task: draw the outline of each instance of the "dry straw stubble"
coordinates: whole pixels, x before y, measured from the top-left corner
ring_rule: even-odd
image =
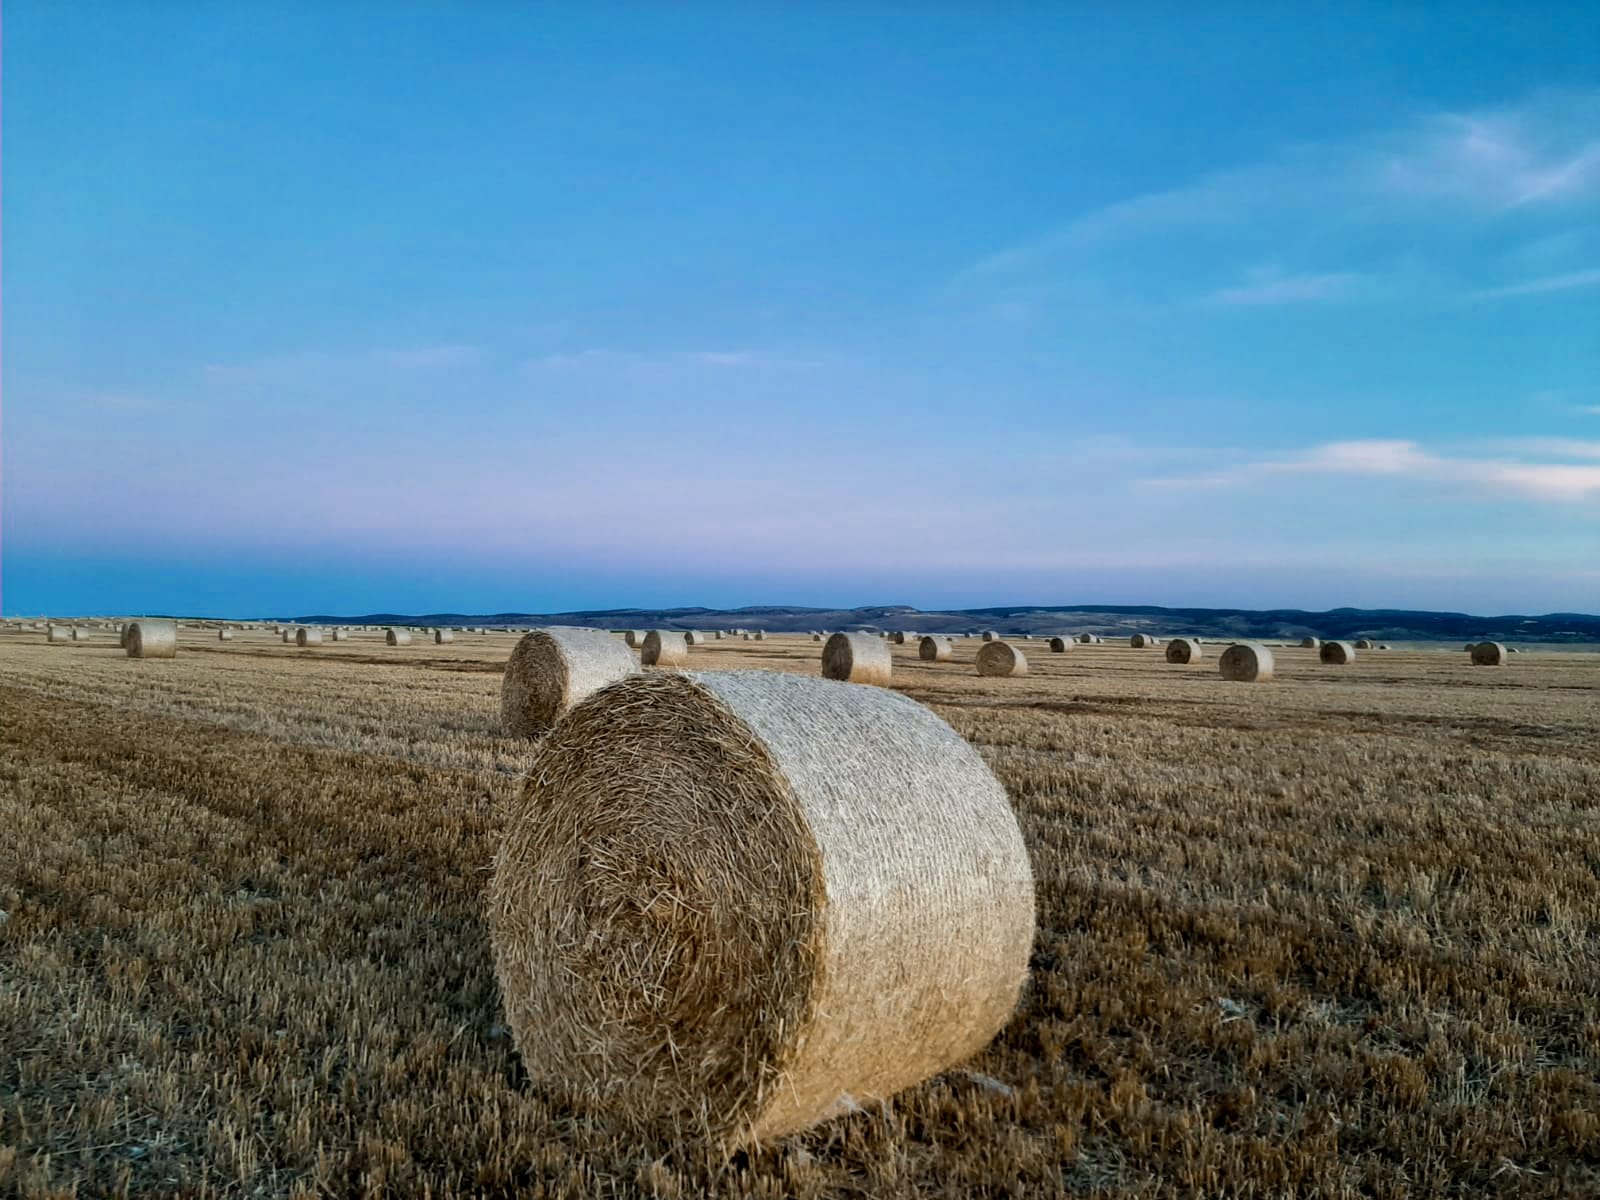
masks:
[[[1009,1019],[1026,976],[1035,919],[1028,857],[1007,796],[977,753],[929,710],[893,692],[764,671],[637,677],[618,683],[575,708],[541,745],[522,796],[509,813],[489,897],[491,941],[509,1022],[528,1075],[537,1085],[635,1124],[734,1143],[779,1137],[913,1085],[980,1050]]]
[[[606,631],[582,628],[557,627],[533,630],[520,639],[508,661],[502,683],[501,717],[510,733],[526,737],[541,737],[572,707],[605,686],[639,672],[633,652]]]
[[[645,637],[641,652],[641,661],[646,666],[673,667],[684,665],[688,657],[688,645],[682,633],[668,630],[652,630]]]
[[[821,675],[828,680],[887,686],[892,678],[893,662],[888,642],[873,634],[839,632],[831,635],[824,644],[821,659]]]

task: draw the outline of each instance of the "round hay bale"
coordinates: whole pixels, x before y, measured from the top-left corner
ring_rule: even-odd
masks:
[[[1219,658],[1219,671],[1223,678],[1231,681],[1264,682],[1272,680],[1274,664],[1271,652],[1266,646],[1259,643],[1239,642],[1228,647]]]
[[[688,645],[682,633],[676,631],[652,630],[646,635],[641,652],[641,660],[644,666],[674,667],[684,665],[688,656]]]
[[[396,646],[411,645],[412,637],[409,631],[402,629],[390,628],[385,631],[385,643],[390,646]]]
[[[645,636],[645,631],[641,630],[633,630],[625,630],[623,635],[627,646],[634,649],[641,649]]]
[[[332,630],[331,635],[332,640],[336,642],[342,641],[346,641],[350,639],[350,630],[340,627]]]
[[[1354,649],[1365,650],[1369,650],[1374,648],[1374,643],[1368,639],[1359,639],[1354,644]]]
[[[893,692],[778,673],[746,671],[644,676],[621,681],[576,707],[539,746],[521,796],[509,806],[487,901],[491,948],[509,1025],[529,1080],[573,1105],[605,1113],[629,1127],[702,1131],[725,1148],[778,1138],[914,1085],[979,1052],[1010,1019],[1027,973],[1035,920],[1033,881],[1025,845],[1006,793],[975,751],[927,708]]]
[[[1503,644],[1497,642],[1485,641],[1474,645],[1471,654],[1471,661],[1473,665],[1504,665],[1507,652]]]
[[[753,636],[751,633],[746,632],[741,635],[742,640],[752,640]]]
[[[895,644],[900,645],[906,644],[909,640],[917,637],[914,633],[907,631],[896,631],[891,635],[891,639]]]
[[[157,658],[175,658],[178,648],[178,629],[176,623],[170,620],[140,620],[129,624],[125,649],[128,657],[144,659]]]
[[[706,640],[706,635],[697,631],[685,631],[684,636],[685,642],[687,646],[703,645]]]
[[[1139,633],[1131,635],[1129,642],[1130,646],[1134,648],[1148,648],[1152,647],[1156,644],[1156,640],[1151,636]]]
[[[1021,651],[1004,641],[994,641],[980,647],[976,656],[976,671],[981,676],[1002,677],[1028,674],[1027,662]]]
[[[71,636],[73,641],[87,641],[91,640],[91,634],[88,629],[80,627],[73,627],[71,631]]]
[[[999,635],[996,631],[990,630],[982,631],[981,640],[987,643],[999,641]]]
[[[218,630],[218,641],[234,640],[234,632],[229,629],[223,628]]]
[[[300,628],[296,634],[296,644],[302,648],[323,643],[324,635],[322,629]]]
[[[1354,661],[1356,656],[1356,646],[1344,641],[1326,641],[1319,648],[1320,660],[1323,664],[1332,665],[1346,665]]]
[[[1165,651],[1165,659],[1168,663],[1185,664],[1201,661],[1204,656],[1201,643],[1195,638],[1174,638],[1167,645]]]
[[[284,629],[281,633],[281,640],[283,644],[296,644],[297,638],[296,630]]]
[[[824,639],[824,635],[820,632],[814,632],[811,633],[811,640],[814,642],[822,642]]]
[[[1097,640],[1093,635],[1086,633],[1082,633],[1077,635],[1075,640],[1081,644],[1092,644]]]
[[[825,679],[886,686],[892,678],[892,658],[887,643],[869,633],[841,633],[832,634],[824,644],[821,659],[821,673]]]
[[[1379,643],[1375,649],[1382,650],[1388,650],[1391,648],[1389,644],[1385,643]]]
[[[1322,643],[1317,637],[1303,637],[1299,644],[1301,648],[1320,649]]]
[[[763,630],[756,630],[753,634],[753,640],[760,641],[764,641],[766,636]]]
[[[923,636],[918,643],[918,652],[920,661],[938,662],[949,661],[953,655],[953,646],[949,639],[931,636]]]
[[[441,628],[433,630],[433,636],[435,644],[443,644],[453,642],[454,638],[454,633],[450,630]]]
[[[1470,654],[1476,647],[1477,643],[1475,642],[1466,642],[1464,649]]]
[[[60,644],[68,643],[74,640],[72,631],[70,627],[58,625],[49,625],[47,631],[47,643]]]
[[[512,652],[503,677],[501,711],[506,728],[515,736],[538,737],[547,732],[566,712],[604,686],[638,673],[639,667],[631,650],[606,632],[586,628],[558,627],[532,630],[521,638]]]
[[[1050,639],[1049,644],[1049,648],[1052,653],[1064,653],[1070,648],[1071,642],[1068,638],[1057,636]]]
[[[717,630],[713,635],[715,640],[723,640],[725,636],[723,631]]]
[[[1516,647],[1507,647],[1507,654],[1514,654],[1521,653],[1520,649]]]

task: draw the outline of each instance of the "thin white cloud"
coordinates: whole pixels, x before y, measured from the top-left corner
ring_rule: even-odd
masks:
[[[547,354],[526,361],[523,368],[531,370],[563,370],[586,369],[618,370],[679,369],[689,366],[735,369],[780,369],[816,367],[822,365],[820,360],[794,357],[761,350],[682,350],[649,353],[599,348],[591,348],[578,351]]]
[[[1362,279],[1359,274],[1348,272],[1327,273],[1291,276],[1262,273],[1245,284],[1219,289],[1209,299],[1215,304],[1239,306],[1279,305],[1334,300],[1350,296]]]
[[[1600,268],[1584,270],[1530,280],[1519,283],[1480,290],[1470,294],[1473,300],[1486,300],[1539,294],[1600,286]]]

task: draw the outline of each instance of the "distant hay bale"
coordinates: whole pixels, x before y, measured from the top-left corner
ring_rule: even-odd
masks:
[[[690,646],[703,645],[706,640],[706,635],[697,631],[686,631],[684,634],[685,643]]]
[[[1259,643],[1239,642],[1229,646],[1219,658],[1219,671],[1223,678],[1231,681],[1264,682],[1272,680],[1274,664],[1272,653],[1266,646]]]
[[[1491,641],[1484,641],[1474,645],[1471,652],[1471,661],[1473,665],[1504,665],[1507,650],[1503,644]]]
[[[1379,650],[1388,650],[1391,648],[1389,644],[1385,643],[1379,643],[1376,648]]]
[[[487,898],[489,940],[508,1025],[529,1081],[568,1104],[678,1137],[697,1130],[725,1149],[779,1138],[914,1086],[978,1053],[1010,1020],[1026,979],[1035,926],[1034,887],[1027,851],[1006,792],[971,746],[926,708],[894,692],[778,673],[746,671],[643,676],[621,681],[574,708],[537,749],[522,793],[508,809]]]
[[[766,636],[763,630],[756,630],[753,634],[753,639],[757,641],[764,641]]]
[[[714,632],[713,636],[715,640],[723,640],[725,636],[724,631],[719,630]]]
[[[128,657],[142,659],[175,658],[178,648],[178,629],[176,623],[170,620],[139,620],[129,624],[125,648]]]
[[[1345,665],[1354,661],[1356,656],[1356,646],[1348,642],[1335,640],[1322,643],[1320,647],[1320,661],[1327,665]]]
[[[892,678],[892,658],[887,644],[881,639],[866,633],[841,633],[832,634],[824,644],[821,659],[823,677],[830,680],[886,686]]]
[[[989,643],[994,642],[999,640],[999,636],[998,632],[992,630],[982,631],[981,637],[982,641]]]
[[[1373,642],[1368,639],[1359,639],[1354,644],[1354,648],[1360,650],[1369,650],[1374,648]]]
[[[824,635],[819,631],[815,631],[810,634],[812,642],[820,642],[824,640]]]
[[[324,635],[322,629],[302,628],[296,632],[296,643],[300,648],[324,643]]]
[[[623,635],[627,646],[634,649],[641,649],[645,636],[645,630],[625,630]]]
[[[949,661],[953,655],[953,646],[948,638],[925,636],[920,639],[918,646],[919,659],[923,661],[938,662]]]
[[[281,639],[284,644],[295,644],[297,640],[296,630],[284,629],[281,632]]]
[[[88,629],[80,627],[73,627],[71,633],[73,641],[87,641],[91,640],[91,634]]]
[[[333,641],[337,642],[342,641],[346,641],[350,639],[350,630],[340,627],[332,630],[331,636]]]
[[[640,671],[634,655],[623,643],[603,631],[581,628],[555,627],[533,630],[522,637],[512,652],[503,677],[501,704],[502,720],[511,734],[524,737],[541,737],[570,709],[604,687]]]
[[[1052,653],[1064,653],[1070,648],[1071,642],[1068,638],[1057,636],[1050,639],[1049,644],[1049,648]]]
[[[1086,633],[1080,633],[1075,640],[1081,644],[1091,644],[1097,640],[1092,634]]]
[[[753,640],[753,634],[746,632],[741,635],[742,640]]]
[[[385,631],[385,643],[390,646],[397,646],[410,645],[412,641],[412,634],[407,630],[395,628],[390,628]]]
[[[1026,659],[1020,650],[1004,641],[993,641],[981,646],[976,656],[976,669],[979,676],[1000,677],[1026,675],[1028,669]]]
[[[47,632],[47,643],[61,644],[73,642],[73,632],[70,627],[57,625],[49,625]]]
[[[225,628],[218,629],[218,641],[234,640],[234,633],[232,630]]]
[[[907,631],[896,631],[891,636],[891,640],[896,644],[906,644],[908,640],[917,637],[914,633]]]
[[[453,642],[454,636],[451,630],[441,628],[433,630],[433,636],[435,644],[441,644]]]
[[[1470,654],[1476,647],[1477,643],[1468,641],[1465,645],[1465,650]]]
[[[1156,639],[1148,635],[1140,633],[1136,633],[1130,636],[1129,643],[1132,648],[1149,648],[1153,647],[1157,644]]]
[[[641,660],[644,666],[674,667],[684,665],[688,656],[688,645],[682,633],[676,631],[652,630],[646,635],[641,652]]]
[[[1521,653],[1520,649],[1516,647],[1507,647],[1506,653],[1510,654],[1514,654]]]
[[[1202,646],[1198,639],[1188,638],[1173,638],[1167,645],[1165,651],[1165,659],[1168,663],[1185,664],[1201,661],[1204,656]]]
[[[1301,648],[1320,649],[1322,642],[1316,637],[1303,637],[1299,644]]]

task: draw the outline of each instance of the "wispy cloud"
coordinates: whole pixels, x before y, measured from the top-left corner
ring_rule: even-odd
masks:
[[[681,369],[685,367],[706,367],[722,369],[789,369],[822,366],[821,360],[751,349],[737,350],[687,350],[644,352],[590,347],[584,350],[547,354],[525,361],[524,368],[532,370],[612,369],[618,370]]]
[[[1270,160],[1241,166],[1080,214],[1057,228],[993,252],[955,274],[948,287],[976,306],[1103,295],[1107,290],[1131,300],[1247,307],[1359,298],[1373,300],[1426,295],[1438,300],[1506,298],[1592,286],[1596,220],[1600,215],[1600,91],[1539,93],[1512,107],[1471,112],[1430,114],[1346,142],[1291,146]]]
[[[1600,464],[1527,460],[1536,452],[1548,457],[1600,459],[1600,443],[1566,439],[1520,439],[1509,443],[1509,449],[1524,451],[1522,457],[1453,455],[1430,450],[1414,441],[1370,439],[1326,443],[1303,450],[1246,461],[1228,471],[1144,481],[1165,488],[1191,486],[1205,488],[1256,483],[1275,477],[1327,474],[1378,477],[1463,488],[1472,493],[1497,494],[1540,502],[1577,503],[1600,497]]]

